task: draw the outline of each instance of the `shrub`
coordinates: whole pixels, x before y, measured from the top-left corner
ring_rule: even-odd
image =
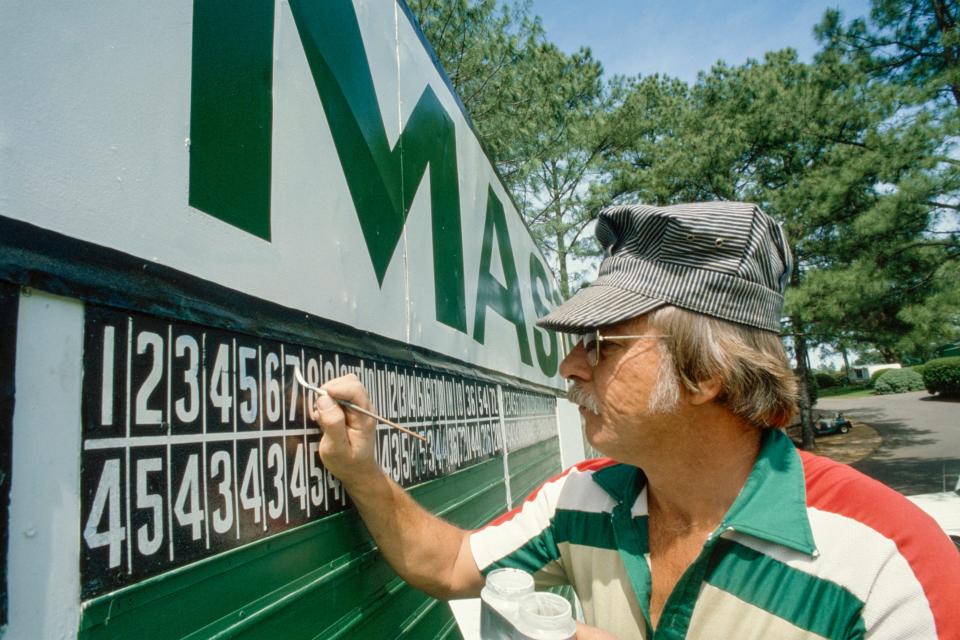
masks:
[[[881,370],[874,371],[871,375],[870,380],[867,386],[870,388],[875,388],[875,385],[880,376],[881,376],[892,369],[879,369]]]
[[[924,364],[922,378],[929,393],[936,393],[943,397],[960,398],[960,356],[933,359]]]
[[[874,385],[874,393],[880,395],[902,393],[910,391],[916,391],[925,389],[923,377],[918,373],[910,369],[890,369],[882,371],[882,375],[877,378]]]
[[[839,385],[834,374],[827,372],[816,372],[815,377],[819,389],[824,389],[833,387]]]

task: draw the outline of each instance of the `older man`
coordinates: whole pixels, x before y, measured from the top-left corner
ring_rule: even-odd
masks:
[[[960,638],[960,556],[935,524],[898,494],[842,465],[797,450],[779,429],[790,421],[795,405],[794,380],[778,335],[783,290],[793,267],[782,228],[751,203],[702,203],[665,207],[627,206],[606,209],[598,220],[597,237],[606,252],[598,279],[539,322],[547,328],[583,336],[561,365],[561,374],[571,382],[570,398],[579,405],[589,442],[609,458],[582,463],[544,484],[519,507],[476,532],[463,531],[427,513],[381,472],[373,460],[373,423],[359,415],[343,411],[327,398],[320,398],[313,414],[325,431],[319,450],[324,462],[344,483],[387,560],[410,584],[441,598],[477,595],[489,570],[507,565],[531,571],[540,585],[572,584],[583,603],[587,623],[577,637],[662,638]],[[369,406],[369,399],[356,379],[338,379],[325,385],[332,396]]]

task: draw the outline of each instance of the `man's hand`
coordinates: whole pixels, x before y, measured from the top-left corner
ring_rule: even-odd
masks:
[[[469,544],[469,533],[432,515],[414,501],[403,489],[384,474],[375,460],[375,419],[338,405],[332,398],[349,401],[365,409],[372,409],[368,395],[357,377],[349,375],[329,381],[322,387],[331,397],[319,396],[310,410],[310,416],[323,430],[319,451],[324,466],[342,482],[384,556],[397,573],[413,586],[439,598],[477,597],[483,585],[483,578],[476,565]]]
[[[319,444],[319,454],[325,467],[349,487],[357,481],[380,472],[374,456],[375,442],[375,420],[358,412],[340,406],[332,398],[349,401],[363,408],[373,410],[366,391],[356,376],[352,374],[327,382],[322,388],[332,396],[318,395],[310,411],[310,417],[322,428],[323,436]]]

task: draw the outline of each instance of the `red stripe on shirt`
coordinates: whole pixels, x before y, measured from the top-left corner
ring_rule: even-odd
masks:
[[[504,513],[477,530],[478,531],[492,526],[496,526],[509,521],[515,517],[522,509],[525,503],[532,501],[546,485],[550,484],[559,480],[574,470],[581,471],[595,471],[618,463],[610,458],[596,458],[586,460],[574,465],[560,473],[548,479],[528,495],[525,500],[516,507]]]
[[[932,518],[907,499],[889,487],[847,466],[820,456],[800,451],[806,482],[808,506],[854,519],[864,524],[895,543],[899,552],[905,559],[922,587],[936,624],[938,639],[943,640],[960,640],[960,609],[955,601],[960,591],[960,555],[950,540]]]

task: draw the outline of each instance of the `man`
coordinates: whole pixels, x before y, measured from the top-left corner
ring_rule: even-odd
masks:
[[[477,596],[487,571],[511,565],[534,573],[539,585],[572,584],[583,603],[587,624],[578,627],[578,637],[661,638],[960,638],[960,556],[934,522],[893,491],[843,465],[796,450],[781,430],[795,413],[795,384],[778,335],[784,288],[793,264],[782,228],[752,204],[706,203],[663,207],[629,206],[608,208],[599,217],[596,235],[606,253],[598,279],[540,321],[542,327],[585,335],[561,364],[560,373],[572,383],[570,398],[580,406],[588,441],[610,459],[587,461],[550,480],[518,508],[476,532],[465,532],[427,513],[382,473],[373,460],[373,423],[359,415],[343,411],[328,398],[319,398],[313,415],[325,431],[319,450],[325,465],[342,480],[387,560],[410,584],[440,598]],[[332,396],[369,406],[369,399],[356,379],[341,378],[324,385]]]

